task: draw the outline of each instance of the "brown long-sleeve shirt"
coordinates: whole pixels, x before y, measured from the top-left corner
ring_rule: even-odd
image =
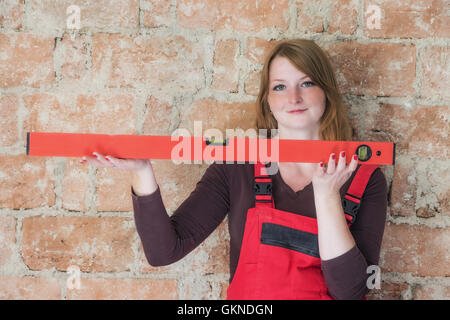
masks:
[[[152,266],[168,265],[184,257],[209,236],[228,214],[228,224],[230,236],[230,283],[237,267],[244,232],[246,211],[255,205],[253,186],[254,166],[250,164],[213,164],[209,166],[191,194],[175,211],[169,218],[162,200],[159,187],[153,194],[138,197],[131,189],[137,231],[141,239],[147,259]],[[385,223],[387,207],[387,182],[381,169],[375,169],[363,194],[359,211],[355,223],[349,228],[356,244],[353,248],[338,257],[328,260],[322,260],[322,270],[330,295],[337,299],[362,299],[368,291],[366,283],[368,277],[367,266],[378,264],[381,244]],[[273,195],[276,208],[281,210],[316,218],[313,188],[312,182],[302,190],[295,192],[283,181],[278,171],[273,177]],[[342,187],[340,193],[343,198],[355,175],[356,169],[350,178]]]

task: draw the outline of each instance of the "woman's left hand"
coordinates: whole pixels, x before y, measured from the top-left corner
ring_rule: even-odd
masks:
[[[352,154],[352,159],[348,166],[346,163],[346,156],[344,151],[339,154],[339,159],[337,159],[337,166],[336,161],[333,157],[334,153],[330,155],[329,159],[328,166],[323,165],[321,168],[322,162],[318,164],[312,179],[313,188],[315,193],[324,194],[326,195],[338,192],[339,193],[340,189],[351,176],[357,167],[358,163],[357,156]]]

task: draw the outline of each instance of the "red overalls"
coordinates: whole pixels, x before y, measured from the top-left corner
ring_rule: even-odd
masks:
[[[321,262],[318,245],[318,229],[316,219],[276,209],[273,202],[271,177],[267,175],[265,165],[258,162],[255,166],[255,181],[254,185],[255,199],[255,207],[248,210],[241,250],[237,268],[232,281],[227,291],[227,299],[248,300],[269,299],[333,299],[329,294],[321,269]],[[371,175],[378,166],[374,165],[363,165],[359,168],[342,202],[345,215],[350,225],[354,220],[364,191]]]

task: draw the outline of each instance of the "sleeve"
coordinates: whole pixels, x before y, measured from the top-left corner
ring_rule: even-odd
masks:
[[[370,275],[367,271],[368,266],[378,264],[385,225],[387,209],[387,183],[384,175],[379,167],[373,173],[371,177],[361,200],[361,205],[355,222],[350,228],[356,244],[353,248],[340,256],[329,260],[322,261],[322,269],[330,294],[337,299],[363,299],[369,290],[367,286],[367,280]]]
[[[224,219],[229,210],[229,187],[227,174],[224,166],[213,163],[207,169],[203,176],[189,196],[175,211],[172,216],[168,215],[162,200],[159,187],[154,193],[144,196],[138,196],[132,191],[132,198],[136,228],[142,243],[145,255],[149,263],[154,266],[161,266],[173,263],[184,257],[206,239]]]

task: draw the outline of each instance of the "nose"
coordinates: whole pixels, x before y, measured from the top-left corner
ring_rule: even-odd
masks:
[[[297,86],[289,88],[289,91],[288,95],[289,103],[293,104],[297,104],[302,101],[301,91],[299,87]]]

